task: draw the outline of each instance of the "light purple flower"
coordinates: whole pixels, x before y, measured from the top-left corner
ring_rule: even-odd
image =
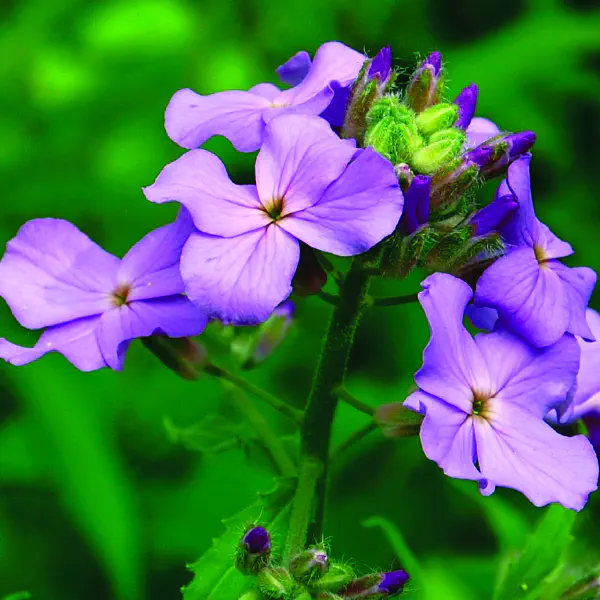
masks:
[[[430,324],[431,339],[424,352],[423,366],[414,377],[419,389],[405,401],[405,405],[426,415],[420,432],[424,453],[452,477],[477,481],[483,495],[490,495],[497,486],[513,488],[523,493],[536,507],[555,502],[578,511],[585,505],[588,495],[597,488],[598,464],[593,448],[584,436],[564,437],[543,420],[550,410],[562,410],[579,367],[579,348],[574,336],[565,335],[551,347],[536,350],[515,334],[501,330],[472,337],[462,324],[465,308],[472,295],[471,288],[464,282],[447,274],[438,273],[426,278],[419,298]]]
[[[566,332],[578,335],[586,339],[595,339],[585,319],[585,310],[596,281],[596,273],[587,267],[569,268],[556,259],[570,255],[574,252],[569,244],[560,240],[535,216],[530,189],[529,172],[531,155],[527,154],[509,166],[508,177],[500,186],[499,197],[513,193],[519,205],[518,209],[501,231],[507,246],[507,253],[488,268],[478,280],[475,297],[475,305],[496,308],[504,324],[536,346],[541,347],[553,344]]]
[[[212,136],[219,135],[226,137],[238,151],[247,152],[255,151],[261,146],[266,124],[274,117],[284,112],[317,115],[323,114],[332,102],[337,91],[345,98],[344,88],[348,88],[357,76],[366,57],[339,42],[327,42],[318,49],[312,63],[307,53],[299,52],[277,70],[283,81],[292,83],[296,86],[283,91],[272,84],[266,83],[259,84],[248,91],[226,91],[204,96],[198,94],[190,89],[182,89],[175,93],[166,109],[165,126],[169,137],[180,146],[190,149],[197,148]],[[343,106],[329,111],[325,114],[333,125],[341,126],[343,122]]]
[[[122,369],[126,351],[130,340],[159,333],[172,337],[192,336],[201,333],[207,322],[206,318],[183,294],[183,284],[179,272],[179,260],[182,246],[194,228],[187,211],[182,210],[177,220],[148,234],[129,251],[122,260],[106,252],[69,222],[57,219],[35,219],[25,224],[8,244],[6,252],[0,264],[0,293],[21,325],[30,329],[46,328],[34,348],[24,348],[0,339],[0,357],[16,366],[31,362],[52,351],[61,353],[80,370],[89,371],[108,366],[116,370]]]
[[[356,150],[353,141],[340,139],[323,119],[301,115],[283,115],[267,124],[264,142],[256,161],[256,185],[236,185],[230,181],[224,166],[216,156],[203,150],[192,150],[164,168],[154,184],[144,189],[147,199],[159,203],[177,201],[189,209],[198,232],[191,235],[183,250],[181,267],[188,297],[202,310],[226,323],[253,324],[264,321],[291,292],[291,284],[299,259],[299,240],[316,249],[343,256],[363,253],[393,232],[402,213],[403,199],[391,163],[371,149]]]

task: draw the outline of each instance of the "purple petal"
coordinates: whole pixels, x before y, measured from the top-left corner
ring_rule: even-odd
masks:
[[[466,307],[465,314],[476,328],[487,332],[492,331],[495,327],[498,320],[498,311],[492,308],[479,307],[472,303]]]
[[[415,374],[415,380],[420,388],[467,413],[471,413],[474,390],[484,394],[490,390],[490,382],[487,364],[475,342],[463,325],[463,317],[466,306],[472,296],[471,288],[464,282],[448,274],[437,273],[430,276],[422,282],[423,290],[419,295],[419,300],[428,319],[431,331],[431,338],[423,354],[423,367]]]
[[[371,79],[378,77],[381,82],[386,81],[390,74],[392,59],[390,46],[384,46],[372,60],[368,72],[368,78]]]
[[[586,320],[586,309],[598,276],[592,269],[585,267],[570,268],[558,261],[552,260],[546,263],[553,273],[557,275],[562,283],[563,290],[566,298],[566,302],[570,310],[570,319],[567,331],[592,342],[595,338]]]
[[[467,147],[472,148],[481,144],[500,133],[500,129],[491,121],[487,119],[479,117],[475,117],[471,121],[466,130],[467,136]]]
[[[272,103],[275,99],[282,91],[276,86],[270,83],[261,83],[254,86],[248,90],[248,92],[264,98]]]
[[[291,281],[299,261],[299,243],[276,224],[267,227],[233,238],[218,238],[200,234],[193,234],[185,245],[182,256],[181,268],[188,296],[203,312],[226,323],[239,325],[256,324],[267,319],[277,305],[291,294]]]
[[[354,142],[341,140],[331,129],[327,122],[317,117],[284,114],[274,119],[268,125],[265,132],[265,139],[256,161],[256,177],[258,194],[265,208],[270,211],[277,202],[283,201],[281,212],[282,217],[314,205],[318,202],[326,188],[343,173],[356,151]]]
[[[462,410],[422,391],[416,391],[403,404],[409,408],[419,405],[426,416],[421,426],[420,437],[425,455],[440,466],[448,476],[479,481],[482,477],[475,466],[476,452],[472,418]]]
[[[500,230],[518,207],[518,203],[512,193],[505,195],[497,196],[492,202],[475,213],[470,221],[474,227],[474,235],[480,236],[485,235],[491,232]]]
[[[171,337],[198,336],[204,329],[207,323],[207,317],[201,312],[183,295],[178,295],[165,298],[159,298],[141,301],[135,301],[108,311],[102,315],[98,329],[98,339],[101,351],[107,364],[115,370],[122,370],[126,351],[130,341],[137,338],[150,336],[154,334],[163,334]]]
[[[419,226],[424,224],[428,221],[429,215],[429,206],[430,196],[431,178],[423,175],[416,175],[413,179],[406,193],[404,207],[403,215],[408,234],[414,232]]]
[[[311,66],[311,59],[309,54],[305,51],[299,51],[275,70],[280,80],[284,83],[294,86],[298,85],[307,75]]]
[[[522,247],[499,259],[485,271],[478,281],[475,296],[475,305],[496,308],[504,323],[511,329],[524,337],[531,343],[539,347],[553,344],[568,330],[572,309],[563,283],[559,276],[548,266],[541,267],[532,248]]]
[[[475,112],[478,94],[478,88],[476,84],[471,84],[463,89],[453,102],[459,107],[458,118],[454,126],[461,129],[467,129],[473,118]]]
[[[266,226],[271,220],[265,212],[259,200],[254,186],[234,184],[229,178],[225,167],[218,157],[204,150],[193,150],[186,153],[178,159],[164,167],[153,185],[143,189],[146,198],[152,202],[159,203],[178,201],[189,210],[197,229],[205,233],[226,237],[231,237]]]
[[[116,285],[116,274],[120,261],[103,250],[70,223],[59,219],[35,219],[23,225],[15,237],[8,243],[6,252],[0,264],[0,294],[7,302],[16,319],[26,328],[38,328],[67,322],[78,318],[99,314],[111,306],[109,295]]]
[[[278,101],[287,104],[299,105],[311,102],[312,106],[311,110],[312,114],[319,114],[325,110],[333,98],[334,90],[331,84],[335,81],[344,88],[355,80],[366,58],[365,56],[336,41],[324,43],[317,51],[312,64],[306,76],[299,85],[282,93]],[[319,97],[318,105],[311,101]]]
[[[523,339],[507,331],[497,331],[492,333],[476,335],[475,340],[487,363],[490,372],[491,388],[495,398],[493,403],[510,403],[523,408],[542,420],[551,409],[564,407],[568,392],[574,383],[579,367],[580,349],[573,335],[564,335],[557,343],[545,348],[539,349],[532,347]]]
[[[313,206],[284,218],[280,222],[281,227],[296,237],[314,248],[342,256],[349,256],[364,252],[379,242],[394,231],[402,212],[403,198],[391,163],[370,148],[361,152],[338,179],[328,187],[321,199]]]
[[[578,340],[581,351],[581,361],[580,368],[577,378],[577,386],[573,397],[574,413],[574,418],[578,418],[591,413],[600,413],[600,340],[600,315],[595,311],[588,308],[586,314],[588,324],[597,341],[589,342],[579,339]]]
[[[475,432],[479,465],[482,474],[495,485],[512,488],[522,492],[536,507],[557,502],[570,509],[579,510],[585,505],[588,495],[597,488],[598,474],[598,461],[591,445],[584,436],[566,437],[560,435],[542,420],[525,408],[512,403],[494,402],[492,410],[494,414],[492,423],[477,418]]]
[[[96,334],[100,319],[99,315],[80,319],[67,323],[50,327],[43,332],[36,345],[32,348],[24,348],[11,343],[4,339],[0,339],[0,357],[13,365],[19,366],[33,362],[49,352],[57,352],[63,355],[78,369],[86,372],[95,370],[107,366],[99,347]]]
[[[128,286],[130,290],[127,296],[128,301],[162,297],[183,293],[184,287],[181,277],[179,265],[182,247],[195,229],[190,215],[186,209],[182,207],[175,222],[159,228],[149,233],[130,249],[121,262],[118,274],[119,283]]]
[[[171,99],[165,113],[165,126],[168,136],[177,144],[188,149],[197,148],[214,135],[221,135],[227,138],[239,152],[249,152],[257,150],[261,145],[264,128],[262,112],[271,105],[271,101],[260,94],[255,92],[237,91],[226,91],[204,96],[200,95],[189,89],[178,90]]]

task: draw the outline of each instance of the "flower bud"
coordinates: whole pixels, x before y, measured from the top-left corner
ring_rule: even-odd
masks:
[[[422,135],[430,136],[439,131],[452,127],[455,123],[459,114],[459,108],[454,104],[440,103],[427,108],[416,116],[416,124],[419,131]]]
[[[300,243],[300,257],[297,269],[292,282],[293,292],[300,297],[304,297],[318,293],[326,283],[327,279],[327,274],[319,262],[313,249],[304,243]]]
[[[470,124],[475,112],[478,94],[478,88],[475,84],[471,84],[463,89],[459,94],[454,101],[454,103],[458,108],[458,117],[454,125],[455,127],[466,130],[469,125]]]
[[[442,57],[439,52],[433,52],[419,65],[407,87],[406,96],[406,102],[409,108],[416,112],[420,112],[440,101],[443,88],[443,82]]]
[[[335,592],[348,584],[354,579],[354,572],[348,565],[341,563],[330,563],[328,571],[323,575],[311,583],[312,587],[319,591],[328,592]]]
[[[414,176],[414,175],[408,164],[404,163],[399,163],[393,167],[401,188],[404,193],[408,190]]]
[[[290,573],[298,580],[307,581],[326,573],[329,567],[329,561],[327,553],[323,548],[316,547],[312,547],[295,556],[290,560],[289,567]]]
[[[140,338],[144,346],[151,352],[167,367],[182,378],[189,380],[197,380],[208,362],[208,353],[202,344],[189,337],[172,338],[165,335],[156,335]]]
[[[267,567],[270,561],[272,546],[270,536],[266,529],[260,526],[251,526],[242,537],[237,548],[235,564],[237,569],[242,573],[255,575]]]
[[[243,593],[238,599],[239,600],[262,600],[262,596],[261,595],[258,591],[253,589],[254,590],[249,590]]]
[[[291,597],[295,587],[295,583],[289,572],[284,567],[269,567],[260,571],[258,578],[258,587],[260,591],[266,598],[274,600],[283,600]]]
[[[375,422],[379,425],[382,435],[389,438],[404,437],[414,436],[419,434],[423,416],[403,406],[401,402],[389,403],[391,404],[381,405],[376,411],[374,417]]]
[[[405,195],[404,209],[402,217],[406,233],[410,234],[417,230],[422,225],[428,222],[429,214],[430,176],[418,175],[413,178],[409,188]]]
[[[493,150],[491,157],[483,167],[481,172],[482,176],[488,179],[504,174],[507,170],[509,165],[522,155],[529,151],[536,141],[536,134],[530,131],[526,131],[513,134],[504,134],[486,141],[482,146],[490,148]]]
[[[518,203],[515,196],[511,193],[500,196],[497,196],[491,203],[474,213],[471,217],[471,223],[473,227],[473,235],[478,236],[485,235],[493,231],[500,231],[503,226],[518,207]]]
[[[465,141],[466,137],[465,133],[458,129],[450,128],[438,132],[432,135],[429,140],[429,144],[423,147],[413,155],[410,164],[416,171],[425,174],[432,174],[454,158],[460,153]]]
[[[406,584],[409,580],[409,575],[402,569],[397,571],[368,575],[355,580],[339,592],[343,598],[349,599],[384,598],[401,592]]]
[[[368,73],[368,78],[372,80],[376,79],[383,84],[389,81],[389,79],[392,73],[391,68],[392,59],[390,46],[384,46],[370,62]]]

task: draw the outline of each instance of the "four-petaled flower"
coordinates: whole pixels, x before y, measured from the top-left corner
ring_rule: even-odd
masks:
[[[367,57],[336,41],[323,44],[317,51],[313,63],[306,52],[299,52],[277,70],[281,80],[295,86],[283,91],[271,83],[258,84],[247,91],[225,91],[206,96],[200,95],[190,89],[182,89],[175,93],[166,110],[165,125],[167,133],[174,142],[187,149],[197,148],[212,136],[219,135],[226,137],[238,151],[249,152],[259,149],[262,143],[266,124],[274,117],[284,112],[311,115],[321,115],[336,126],[342,125],[350,86],[358,74]]]
[[[180,262],[187,295],[202,311],[227,323],[242,325],[261,323],[291,292],[291,284],[299,259],[299,240],[318,250],[344,256],[362,254],[394,231],[402,212],[403,198],[391,163],[371,149],[357,150],[353,141],[340,139],[322,118],[296,115],[284,115],[272,120],[266,128],[264,141],[256,161],[256,185],[236,185],[229,180],[224,165],[215,155],[203,150],[192,150],[163,169],[154,184],[144,189],[147,199],[157,203],[178,201],[190,211],[197,230],[185,245]]]
[[[57,219],[35,219],[25,224],[8,244],[6,252],[0,264],[0,293],[21,325],[30,329],[46,328],[34,348],[24,348],[0,339],[0,357],[16,366],[31,362],[52,351],[61,353],[80,370],[89,371],[108,366],[116,370],[122,369],[126,351],[130,340],[159,333],[172,337],[194,336],[202,333],[208,319],[183,294],[183,284],[179,271],[181,248],[193,229],[189,214],[182,208],[176,221],[148,234],[132,247],[122,260],[106,252],[69,222]]]
[[[592,446],[584,436],[564,437],[543,420],[553,409],[561,412],[567,408],[569,391],[578,372],[580,351],[575,337],[566,333],[552,347],[537,349],[515,334],[504,330],[472,337],[463,325],[464,310],[472,295],[472,290],[466,283],[450,275],[438,273],[425,279],[419,298],[430,324],[431,339],[424,352],[423,365],[414,377],[419,389],[406,399],[405,406],[426,415],[420,432],[424,453],[452,477],[479,481],[480,492],[489,496],[497,486],[513,488],[523,493],[538,507],[555,501],[570,509],[581,510],[591,492],[597,489],[598,463]]]
[[[507,179],[500,185],[499,192],[500,197],[512,194],[518,203],[518,208],[500,232],[507,245],[507,253],[488,268],[478,280],[475,297],[475,305],[496,308],[500,318],[505,325],[538,347],[548,346],[558,341],[565,332],[578,335],[586,339],[593,340],[594,336],[586,322],[585,311],[597,277],[593,270],[587,267],[569,268],[556,259],[573,254],[572,246],[555,236],[548,228],[536,218],[533,207],[529,178],[530,153],[516,160],[509,168]]]

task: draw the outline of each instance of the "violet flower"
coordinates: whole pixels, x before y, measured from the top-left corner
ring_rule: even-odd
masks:
[[[224,91],[205,96],[198,94],[190,89],[182,89],[175,93],[166,109],[165,124],[167,133],[174,142],[187,149],[197,148],[212,136],[219,135],[226,137],[238,151],[249,152],[257,150],[261,145],[266,124],[274,117],[284,112],[314,115],[321,115],[331,104],[337,91],[347,100],[350,86],[357,76],[366,57],[341,43],[333,41],[323,44],[317,51],[312,64],[307,53],[298,53],[277,70],[283,81],[293,83],[294,87],[283,91],[273,84],[267,83],[258,84],[247,91]],[[335,110],[330,110],[326,115],[332,124],[340,127],[343,122],[345,102],[341,101]]]
[[[543,420],[550,410],[562,409],[579,367],[579,348],[574,336],[564,335],[555,345],[541,349],[533,348],[521,338],[503,329],[472,337],[463,326],[463,314],[473,292],[466,283],[448,274],[436,273],[425,280],[419,298],[430,324],[431,338],[423,357],[423,366],[414,377],[419,388],[403,404],[426,416],[420,431],[425,455],[437,463],[448,476],[478,481],[481,493],[489,496],[497,486],[513,488],[523,493],[536,507],[555,502],[578,511],[585,505],[588,495],[597,488],[598,464],[593,448],[584,436],[564,437]]]
[[[508,178],[500,185],[499,196],[514,194],[519,205],[518,209],[501,231],[507,247],[507,253],[488,268],[478,280],[475,297],[475,305],[496,308],[503,323],[539,348],[557,342],[566,331],[591,340],[595,338],[586,321],[585,310],[597,278],[593,270],[585,267],[569,268],[556,259],[573,254],[571,246],[558,238],[542,223],[536,218],[533,207],[529,178],[529,166],[531,155],[527,154],[516,161],[509,167]]]
[[[182,253],[181,269],[188,297],[204,312],[227,323],[242,325],[263,322],[291,292],[291,282],[299,261],[299,240],[316,249],[342,256],[351,256],[365,252],[394,231],[402,212],[403,198],[391,163],[371,149],[357,150],[353,141],[340,139],[323,119],[302,115],[283,115],[267,124],[264,142],[256,161],[256,185],[237,185],[231,182],[221,161],[215,155],[203,150],[190,151],[163,169],[154,184],[144,189],[147,199],[157,203],[176,201],[188,208],[198,231],[191,236]]]
[[[4,339],[0,339],[0,357],[16,366],[31,362],[52,351],[61,353],[80,370],[89,371],[108,366],[116,370],[122,369],[126,351],[130,340],[159,333],[172,337],[192,336],[201,334],[208,320],[183,294],[183,284],[179,272],[179,260],[182,247],[194,227],[186,210],[182,210],[177,220],[148,234],[129,251],[122,260],[106,252],[70,223],[59,219],[35,219],[25,224],[8,244],[6,252],[0,264],[0,293],[21,325],[30,329],[46,328],[34,348],[23,348]]]

